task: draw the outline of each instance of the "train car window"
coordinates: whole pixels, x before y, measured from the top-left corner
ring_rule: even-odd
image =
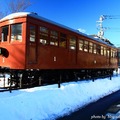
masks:
[[[35,42],[35,26],[31,25],[30,28],[30,42]]]
[[[102,45],[101,48],[101,55],[104,55],[104,50]]]
[[[48,28],[44,27],[40,27],[40,31],[44,33],[48,34]]]
[[[97,52],[96,44],[94,44],[93,47],[93,53],[96,54]]]
[[[73,37],[70,37],[69,41],[69,45],[70,49],[75,50],[76,48],[76,37],[72,36]]]
[[[101,49],[100,45],[97,45],[97,46],[96,50],[97,54],[101,54]]]
[[[111,56],[110,55],[110,52],[108,48],[107,50],[107,57]]]
[[[9,26],[6,26],[2,27],[2,32],[1,36],[2,40],[0,41],[4,42],[7,41],[8,36]]]
[[[88,52],[88,41],[84,41],[84,51],[87,52]]]
[[[89,52],[92,53],[93,51],[93,43],[90,42],[89,45]]]
[[[46,45],[44,44],[49,44],[48,35],[49,31],[48,28],[44,27],[40,27],[40,33],[39,31],[40,39],[40,43]]]
[[[118,56],[118,51],[116,49],[115,54],[116,59]]]
[[[15,25],[11,25],[11,38],[12,42],[14,40],[22,40],[22,24],[13,24]]]
[[[56,31],[50,31],[50,45],[58,46],[58,32]]]
[[[67,35],[62,33],[60,33],[60,37],[59,46],[62,47],[66,48],[67,40]]]
[[[108,55],[107,54],[106,48],[104,46],[104,56]]]
[[[113,51],[113,59],[115,56],[115,51],[113,49],[112,53]]]
[[[113,58],[117,57],[117,53],[114,49],[112,52],[112,56]]]
[[[113,57],[113,50],[111,50],[111,57]]]
[[[79,50],[83,51],[83,40],[79,40]]]

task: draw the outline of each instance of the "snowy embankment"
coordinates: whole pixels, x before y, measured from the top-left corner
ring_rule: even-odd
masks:
[[[0,93],[0,120],[49,120],[54,119],[65,114],[75,111],[75,110],[84,106],[99,99],[120,89],[120,77],[118,74],[118,77],[116,76],[112,78],[112,81],[108,78],[95,80],[95,82],[92,82],[91,80],[75,82],[65,83],[61,84],[61,89],[60,87],[59,89],[57,84],[53,85],[38,87],[27,89],[20,90],[16,91],[12,91],[12,93],[8,92],[6,92]]]

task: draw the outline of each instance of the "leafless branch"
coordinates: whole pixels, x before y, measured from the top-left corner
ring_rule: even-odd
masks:
[[[8,6],[11,13],[17,12],[21,12],[28,8],[31,4],[30,0],[13,0],[15,1],[11,0]]]

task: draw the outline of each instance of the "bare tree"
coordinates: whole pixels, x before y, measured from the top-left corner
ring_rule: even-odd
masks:
[[[10,11],[10,13],[19,12],[21,12],[28,8],[31,4],[30,0],[11,0],[8,5],[8,7]]]
[[[6,5],[5,7],[4,5],[4,11],[2,8],[0,11],[0,19],[9,14],[17,12],[22,12],[26,10],[31,4],[30,0],[9,0],[9,1]],[[1,10],[2,10],[2,11],[1,12]]]

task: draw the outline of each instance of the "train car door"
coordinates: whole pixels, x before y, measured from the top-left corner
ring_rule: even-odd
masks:
[[[69,39],[69,52],[68,56],[69,60],[69,64],[75,65],[77,61],[75,60],[77,59],[76,56],[77,58],[76,53],[77,47],[76,46],[77,40],[75,36],[70,36]]]
[[[36,26],[34,25],[30,25],[29,28],[29,37],[28,50],[28,63],[36,63],[37,61],[37,48],[36,35]]]

